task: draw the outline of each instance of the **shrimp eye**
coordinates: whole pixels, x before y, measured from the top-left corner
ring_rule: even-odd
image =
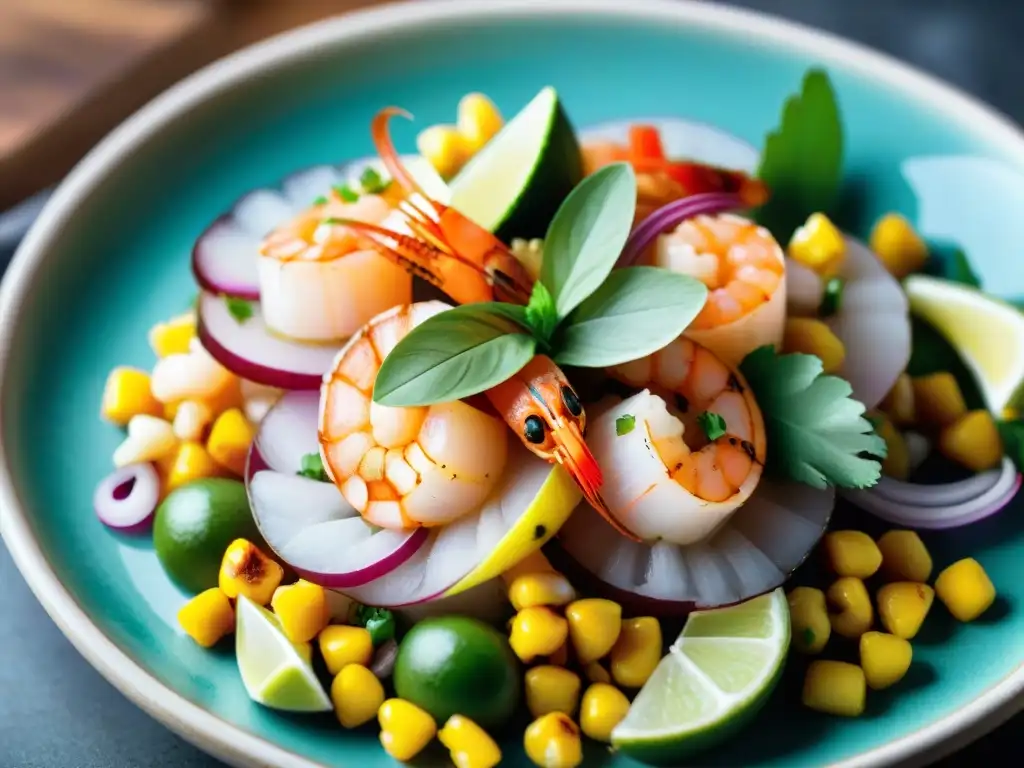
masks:
[[[567,386],[562,386],[561,391],[563,401],[570,414],[575,417],[579,417],[583,411],[580,401],[572,389]]]
[[[527,441],[534,444],[540,444],[544,442],[545,438],[545,426],[542,420],[536,415],[532,415],[525,418],[524,431],[524,436]]]

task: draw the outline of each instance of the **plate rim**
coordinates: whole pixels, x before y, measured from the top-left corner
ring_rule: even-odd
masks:
[[[0,287],[0,399],[11,375],[8,363],[17,315],[44,264],[54,235],[95,189],[137,149],[197,106],[252,75],[317,55],[319,51],[398,31],[415,29],[440,22],[582,14],[624,18],[757,37],[761,44],[797,50],[900,91],[986,142],[1024,162],[1024,133],[1009,118],[965,92],[895,58],[864,45],[812,27],[758,11],[691,0],[632,0],[627,10],[613,0],[405,0],[350,12],[284,32],[209,64],[153,99],[109,134],[81,160],[59,186],[16,251]],[[229,722],[190,701],[146,671],[98,628],[57,576],[36,539],[20,497],[0,433],[0,533],[17,567],[46,611],[85,659],[137,706],[193,744],[231,765],[246,765],[254,758],[280,768],[321,768],[325,767]],[[1022,663],[962,709],[882,745],[833,764],[829,768],[863,768],[900,763],[918,765],[938,759],[995,728],[1024,707],[1024,667]]]

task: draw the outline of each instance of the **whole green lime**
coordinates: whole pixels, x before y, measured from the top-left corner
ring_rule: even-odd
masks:
[[[459,616],[429,618],[413,626],[400,643],[393,673],[395,689],[398,696],[417,705],[432,715],[440,726],[453,714],[464,714],[485,728],[499,727],[510,719],[520,705],[520,666],[505,637],[491,626],[475,619]]]
[[[244,484],[236,479],[213,478],[194,481],[171,492],[156,510],[153,531],[154,547],[158,558],[169,577],[182,589],[195,593],[217,586],[219,569],[225,549],[235,538],[246,538],[259,545],[262,541],[251,512]]]

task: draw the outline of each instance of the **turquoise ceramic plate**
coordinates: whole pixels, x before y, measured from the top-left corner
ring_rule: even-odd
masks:
[[[92,486],[105,472],[119,434],[97,418],[104,375],[116,363],[150,364],[145,329],[184,308],[195,291],[187,265],[191,242],[209,221],[245,190],[270,183],[300,167],[369,153],[368,121],[377,108],[396,102],[414,112],[422,125],[449,119],[460,94],[482,89],[510,113],[547,83],[556,85],[577,125],[647,114],[678,114],[720,126],[757,145],[809,65],[827,65],[839,93],[849,140],[847,226],[863,235],[866,222],[887,209],[903,210],[929,236],[959,242],[972,257],[986,284],[1007,295],[1024,295],[1024,273],[1016,257],[1024,235],[1024,136],[1002,118],[963,95],[884,57],[825,35],[753,14],[689,2],[565,0],[417,2],[333,20],[281,36],[209,67],[163,95],[113,133],[64,182],[21,247],[2,287],[3,535],[20,568],[51,615],[91,663],[140,706],[192,741],[232,763],[280,766],[373,766],[389,764],[372,733],[343,733],[330,717],[285,717],[248,701],[231,655],[201,651],[175,627],[174,614],[185,598],[164,579],[148,543],[112,536],[89,509]],[[970,554],[984,562],[1002,596],[990,619],[966,627],[932,621],[933,629],[915,644],[916,678],[889,695],[874,696],[871,715],[850,722],[818,717],[780,701],[737,741],[701,760],[701,765],[765,766],[880,765],[914,759],[981,734],[1022,705],[1024,618],[1024,507],[1019,505],[991,521],[929,540],[939,565]],[[592,763],[627,764],[595,749]],[[402,130],[399,149],[411,149],[413,130]],[[508,747],[509,763],[524,763],[517,746]]]

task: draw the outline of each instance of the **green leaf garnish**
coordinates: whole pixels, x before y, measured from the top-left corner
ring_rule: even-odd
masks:
[[[747,380],[764,415],[769,440],[768,461],[773,470],[799,482],[821,489],[831,486],[849,488],[867,488],[877,483],[881,473],[880,462],[860,456],[866,454],[882,458],[886,456],[886,443],[874,433],[871,423],[863,416],[865,411],[863,404],[851,398],[852,388],[848,382],[838,377],[823,374],[822,361],[814,355],[798,354],[779,355],[770,345],[752,351],[741,363],[741,371]]]
[[[964,251],[960,249],[954,249],[943,263],[943,278],[977,288],[981,288],[981,280],[973,270]]]
[[[541,281],[537,281],[534,285],[529,301],[525,309],[525,316],[527,324],[534,332],[539,341],[546,343],[550,341],[559,320],[553,297]]]
[[[826,282],[824,290],[821,304],[819,308],[819,315],[824,318],[834,315],[838,312],[842,304],[842,296],[845,283],[844,279],[840,277],[833,277]]]
[[[635,426],[635,417],[630,414],[626,414],[617,418],[615,424],[617,436],[623,436],[628,434],[634,430]]]
[[[251,302],[247,300],[238,298],[225,296],[224,298],[228,311],[240,325],[252,317],[254,311]]]
[[[349,203],[353,203],[359,200],[359,194],[348,185],[341,185],[332,187],[333,191],[337,194],[342,201]]]
[[[525,308],[509,304],[493,302],[464,305],[441,312],[418,325],[396,345],[383,361],[375,382],[373,400],[383,405],[407,407],[449,402],[480,393],[508,379],[524,367],[534,357],[537,341],[528,333]]]
[[[376,648],[395,637],[396,625],[394,614],[389,609],[361,605],[357,605],[352,613],[351,620],[353,625],[365,627],[370,635],[372,644]]]
[[[303,455],[300,465],[300,469],[297,474],[311,479],[323,482],[329,482],[329,478],[323,464],[321,456],[318,452]]]
[[[1019,471],[1024,472],[1024,420],[1019,419],[999,421],[997,425],[1003,442],[1005,455],[1011,459]]]
[[[680,335],[699,313],[706,301],[707,289],[703,283],[691,277],[655,267],[639,266],[613,270],[606,280],[573,311],[556,334],[553,357],[558,364],[582,367],[607,367],[638,359],[664,347]]]
[[[720,415],[716,413],[706,411],[698,415],[697,420],[709,441],[713,441],[721,437],[727,433],[727,426],[724,418]]]
[[[541,266],[540,278],[554,299],[558,317],[563,319],[602,284],[612,269],[630,233],[634,217],[637,191],[635,174],[631,166],[625,163],[616,163],[605,167],[585,179],[575,187],[558,209],[544,237],[544,256]]]
[[[321,224],[326,225],[333,226],[341,224],[341,220],[335,217],[327,217],[321,221]]]
[[[325,196],[318,196],[313,200],[312,204],[316,206],[327,204],[328,200]]]
[[[377,171],[371,167],[367,167],[362,173],[360,177],[360,185],[365,192],[369,194],[378,194],[387,188],[389,182],[385,182]]]
[[[820,69],[812,69],[804,76],[801,92],[786,101],[778,128],[767,136],[757,175],[771,190],[770,200],[758,211],[757,219],[771,231],[779,242],[787,244],[793,232],[811,213],[828,210],[836,201],[842,176],[843,132],[836,97],[827,73]]]

